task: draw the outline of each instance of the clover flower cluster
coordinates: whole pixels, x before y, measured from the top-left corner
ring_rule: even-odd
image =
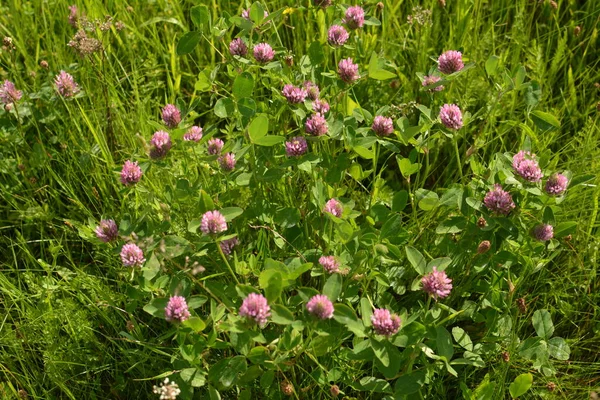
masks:
[[[262,328],[266,325],[268,319],[271,315],[269,306],[266,298],[262,294],[250,293],[244,300],[239,310],[239,315],[252,320]]]
[[[371,322],[373,326],[373,330],[379,335],[390,336],[396,334],[400,328],[401,322],[400,316],[393,314],[388,310],[386,309],[378,309],[376,308],[373,313],[371,317]]]
[[[435,299],[443,298],[447,297],[450,293],[452,288],[452,280],[447,277],[445,271],[438,271],[437,267],[433,267],[433,271],[422,278],[421,282],[423,290]]]
[[[332,199],[328,200],[324,207],[323,212],[328,213],[334,216],[340,218],[343,212],[343,207],[341,203],[337,200],[332,198]]]
[[[188,309],[187,303],[184,297],[180,296],[171,296],[165,310],[165,320],[172,322],[182,322],[188,319],[191,315]]]
[[[306,307],[309,313],[320,319],[329,319],[333,317],[334,307],[332,303],[326,295],[315,295],[307,302]]]
[[[200,228],[204,234],[217,234],[223,232],[227,230],[227,225],[225,217],[217,210],[212,211],[208,211],[202,215]]]
[[[521,176],[525,180],[532,183],[538,182],[542,179],[543,174],[539,166],[535,155],[528,151],[520,150],[513,158],[512,165],[514,172]]]

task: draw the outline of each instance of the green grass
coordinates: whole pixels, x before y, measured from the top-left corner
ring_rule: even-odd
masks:
[[[227,46],[234,30],[206,36],[189,56],[176,55],[177,40],[193,26],[188,13],[195,1],[130,2],[86,0],[76,3],[92,20],[109,14],[127,26],[120,33],[114,29],[104,34],[104,51],[84,60],[66,46],[76,30],[68,24],[68,0],[4,0],[0,6],[0,35],[12,37],[16,50],[0,52],[0,80],[9,79],[30,98],[18,109],[25,123],[0,110],[0,371],[0,397],[11,399],[22,389],[33,399],[116,399],[152,398],[153,377],[175,369],[170,356],[177,353],[169,326],[141,311],[152,293],[129,283],[118,256],[119,248],[96,244],[90,227],[103,217],[134,220],[138,227],[161,233],[151,221],[169,221],[172,231],[187,233],[187,222],[197,217],[197,201],[178,201],[175,192],[179,179],[188,177],[194,189],[204,189],[219,205],[249,208],[253,213],[252,225],[262,225],[259,210],[310,202],[312,185],[340,163],[345,143],[320,143],[324,158],[320,168],[273,183],[262,182],[254,189],[229,187],[191,159],[178,160],[173,175],[153,167],[144,176],[144,190],[124,191],[117,177],[124,160],[144,154],[163,105],[179,101],[192,107],[200,124],[233,141],[241,131],[234,122],[223,123],[212,113],[216,101],[230,91],[230,83],[239,72],[230,62]],[[471,113],[470,121],[454,141],[439,134],[412,146],[399,145],[401,158],[412,154],[424,167],[407,182],[399,172],[395,157],[383,156],[373,161],[355,159],[364,172],[375,166],[377,172],[360,183],[346,175],[332,186],[367,215],[375,204],[388,203],[396,190],[438,190],[485,179],[497,153],[517,151],[529,142],[552,170],[570,170],[573,176],[594,175],[592,180],[571,189],[561,209],[560,221],[577,221],[576,234],[551,258],[543,259],[542,270],[513,278],[517,288],[504,299],[512,324],[507,340],[501,341],[502,351],[516,352],[517,342],[534,334],[531,320],[534,310],[550,309],[558,336],[566,338],[572,351],[569,361],[556,361],[554,377],[535,373],[533,388],[524,398],[579,399],[599,389],[600,299],[597,275],[600,234],[600,156],[598,47],[600,1],[561,1],[556,10],[547,2],[520,0],[450,0],[444,9],[435,1],[385,1],[381,11],[372,0],[364,5],[368,14],[378,17],[383,25],[366,27],[352,50],[325,51],[324,71],[333,71],[339,58],[353,56],[365,70],[374,51],[398,68],[394,82],[369,80],[355,88],[351,98],[373,115],[383,106],[410,107],[409,120],[415,124],[420,113],[409,103],[415,101],[434,110],[445,103],[456,103]],[[287,48],[297,68],[314,40],[325,41],[328,25],[342,12],[331,7],[325,13],[279,0],[266,3],[270,13],[289,6],[267,37],[275,49]],[[514,355],[507,364],[498,355],[486,360],[486,369],[468,369],[457,378],[449,376],[431,382],[423,398],[462,398],[461,384],[473,390],[487,375],[500,384],[494,398],[509,398],[508,385],[521,373],[533,371],[531,363]],[[449,256],[468,267],[474,267],[464,248],[435,233],[436,226],[449,215],[444,211],[425,212],[411,207],[402,217],[402,226],[410,235],[410,242],[433,256]],[[475,67],[447,85],[446,90],[434,98],[423,92],[417,74],[434,69],[437,56],[447,49],[459,49]],[[281,246],[273,231],[246,226],[240,226],[241,240],[254,244],[240,258],[251,264],[253,250],[258,259],[295,257],[294,248]],[[265,73],[254,98],[279,121],[286,135],[297,129],[295,117],[265,103],[281,88],[281,76]],[[69,102],[55,96],[51,81],[62,68],[73,74],[85,93]],[[214,26],[224,14],[238,15],[244,7],[236,2],[215,0],[208,4]],[[315,367],[307,360],[298,365],[296,388],[313,386],[306,396],[329,398],[327,391],[318,387],[301,368]],[[304,250],[324,244],[307,229],[288,236],[290,244]],[[552,114],[561,121],[560,129],[537,130],[531,113],[534,109]],[[432,11],[432,25],[408,25],[407,18],[416,4]],[[216,78],[206,92],[195,88],[199,73],[217,67]],[[525,83],[536,81],[540,93],[510,88],[521,72]],[[498,339],[473,322],[471,335],[485,342]],[[498,74],[489,77],[484,66],[491,55],[499,57]],[[273,156],[262,150],[252,155],[253,161],[274,162]],[[349,375],[362,376],[365,367],[347,363]],[[201,259],[214,274],[219,255]],[[474,284],[468,274],[454,278],[457,286]],[[525,298],[527,313],[517,313],[517,298]],[[382,398],[381,393],[353,393],[356,398]],[[213,351],[204,362],[212,365],[223,354]],[[507,293],[506,280],[489,290]],[[327,95],[340,94],[330,79]],[[544,388],[550,380],[558,385],[552,394]],[[344,360],[330,359],[327,370]],[[38,66],[43,59],[50,65],[49,71]],[[411,293],[405,303],[416,302],[417,296]],[[223,398],[236,398],[231,390]]]

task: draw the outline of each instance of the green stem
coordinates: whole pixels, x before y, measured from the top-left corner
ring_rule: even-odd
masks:
[[[459,150],[457,140],[455,137],[453,141],[456,155],[457,165],[461,181],[463,180],[463,176],[461,159]]]
[[[219,252],[219,253],[227,266],[232,276],[238,285],[240,283],[232,268],[223,252],[219,243],[215,240],[215,243]]]

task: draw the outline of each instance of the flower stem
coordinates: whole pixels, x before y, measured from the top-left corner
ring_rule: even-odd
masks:
[[[454,138],[453,142],[456,155],[457,165],[459,173],[462,182],[463,177],[462,166],[458,144],[456,138]]]
[[[223,252],[219,243],[215,240],[215,243],[219,252],[219,253],[227,266],[232,276],[238,285],[240,283],[232,268]]]

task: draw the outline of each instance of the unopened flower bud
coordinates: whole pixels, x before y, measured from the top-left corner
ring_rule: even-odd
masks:
[[[339,387],[336,385],[332,385],[330,389],[330,393],[332,397],[337,397],[339,395],[340,391]]]
[[[517,305],[519,309],[520,312],[524,314],[527,310],[527,306],[524,298],[520,298],[518,299],[517,300]]]
[[[546,386],[548,390],[548,391],[553,392],[555,391],[557,386],[556,383],[552,382],[548,382]]]
[[[483,254],[490,250],[491,246],[491,245],[490,241],[486,240],[483,240],[479,245],[477,249],[477,253],[479,254]]]
[[[281,384],[281,389],[284,395],[288,396],[292,396],[293,394],[294,389],[292,384],[288,381],[283,381]]]
[[[510,355],[508,351],[504,351],[502,354],[502,358],[504,362],[509,362],[510,360]]]
[[[477,225],[479,228],[483,228],[487,226],[487,222],[484,217],[479,217],[478,222],[477,220]]]
[[[576,26],[574,29],[573,33],[576,37],[580,35],[581,31],[581,27],[580,26]]]

